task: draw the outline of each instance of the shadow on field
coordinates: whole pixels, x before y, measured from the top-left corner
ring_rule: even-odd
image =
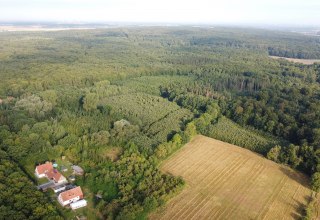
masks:
[[[293,170],[287,168],[281,167],[280,166],[280,171],[281,171],[287,176],[291,179],[297,182],[305,187],[310,188],[310,185],[308,184],[308,180],[306,176],[305,175]]]
[[[295,213],[291,213],[291,215],[292,219],[296,219],[297,220],[301,219],[301,215],[299,215]]]
[[[305,211],[306,205],[297,200],[294,200],[295,204],[298,204],[294,207],[296,208],[296,213],[291,213],[292,218],[295,219],[302,219],[303,216],[305,216]],[[310,197],[309,196],[305,196],[305,200],[306,200],[308,204],[310,199]]]
[[[303,174],[285,167],[280,167],[281,172],[293,180],[305,187],[310,188],[309,182],[307,176]],[[296,200],[294,200],[294,204],[293,205],[296,211],[297,212],[293,212],[290,214],[293,219],[301,219],[304,215],[305,217],[305,213],[306,203],[307,205],[310,201],[311,197],[309,196],[305,196],[303,202]]]

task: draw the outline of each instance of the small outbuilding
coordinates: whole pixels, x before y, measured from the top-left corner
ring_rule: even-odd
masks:
[[[103,195],[103,193],[100,189],[95,196],[97,199],[102,199],[103,197],[102,193]]]
[[[46,190],[55,186],[55,182],[52,180],[49,181],[49,182],[42,184],[36,187],[40,190],[45,191],[46,191]]]
[[[55,193],[57,193],[65,190],[66,188],[66,186],[64,185],[60,185],[52,188]]]
[[[62,165],[60,168],[61,171],[63,172],[67,172],[68,170],[68,168],[67,167]]]
[[[84,174],[84,170],[79,166],[75,165],[72,166],[73,172],[75,175],[83,175]]]
[[[68,177],[69,181],[71,181],[72,182],[76,180],[75,176],[73,175],[72,175]]]
[[[87,206],[87,201],[83,199],[81,200],[80,200],[76,202],[71,203],[70,206],[72,209],[73,210],[83,207]]]

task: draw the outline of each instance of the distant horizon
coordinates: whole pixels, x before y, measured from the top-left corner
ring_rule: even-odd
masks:
[[[199,0],[195,1],[187,0],[160,0],[162,1],[142,0],[131,1],[129,0],[27,0],[0,0],[0,22],[38,22],[73,23],[141,23],[148,24],[152,23],[157,24],[161,23],[163,24],[226,25],[257,26],[261,25],[276,26],[292,26],[296,27],[307,26],[320,26],[320,1],[316,0],[307,0],[303,2],[300,0],[260,0],[262,1],[248,0],[239,1],[233,0]]]
[[[189,22],[143,22],[109,21],[111,22],[105,21],[97,21],[93,22],[87,21],[69,22],[53,21],[45,21],[47,20],[39,21],[0,21],[0,25],[5,26],[36,26],[36,25],[43,26],[47,25],[56,26],[65,26],[69,25],[76,26],[87,26],[91,25],[104,26],[124,26],[122,27],[129,26],[182,26],[197,27],[195,26],[204,27],[208,27],[212,26],[219,27],[233,27],[246,28],[244,27],[253,28],[296,28],[301,29],[320,28],[320,24],[316,25],[287,24],[289,25],[283,24],[270,24],[240,23],[209,23],[201,22],[203,23]]]

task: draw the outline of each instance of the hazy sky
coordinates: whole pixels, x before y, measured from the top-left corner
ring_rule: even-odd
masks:
[[[0,21],[4,22],[13,21],[46,21],[69,22],[141,22],[186,23],[239,24],[262,24],[281,25],[285,24],[294,25],[316,25],[320,26],[320,0],[218,0],[195,0],[193,1],[185,0],[93,0],[0,0]]]

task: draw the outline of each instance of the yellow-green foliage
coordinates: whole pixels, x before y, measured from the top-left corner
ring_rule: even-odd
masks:
[[[210,127],[207,134],[211,137],[233,144],[249,149],[256,152],[262,153],[266,153],[274,146],[280,142],[277,139],[263,135],[251,129],[244,128],[233,122],[229,119],[222,117],[217,123]]]
[[[172,83],[187,84],[193,82],[194,78],[187,76],[165,75],[163,76],[145,76],[133,78],[128,80],[122,81],[117,82],[117,84],[121,85],[124,87],[129,88],[137,92],[141,92],[154,95],[160,95],[160,86],[165,87]]]
[[[192,114],[189,110],[181,108],[175,103],[169,101],[163,98],[155,96],[145,94],[141,93],[135,93],[133,94],[128,94],[117,96],[113,96],[108,98],[104,100],[104,103],[111,106],[114,112],[120,113],[131,122],[135,124],[139,125],[143,132],[149,137],[156,141],[155,143],[159,143],[167,141],[169,137],[168,135],[173,134],[180,131],[183,121],[187,120],[192,118]]]

